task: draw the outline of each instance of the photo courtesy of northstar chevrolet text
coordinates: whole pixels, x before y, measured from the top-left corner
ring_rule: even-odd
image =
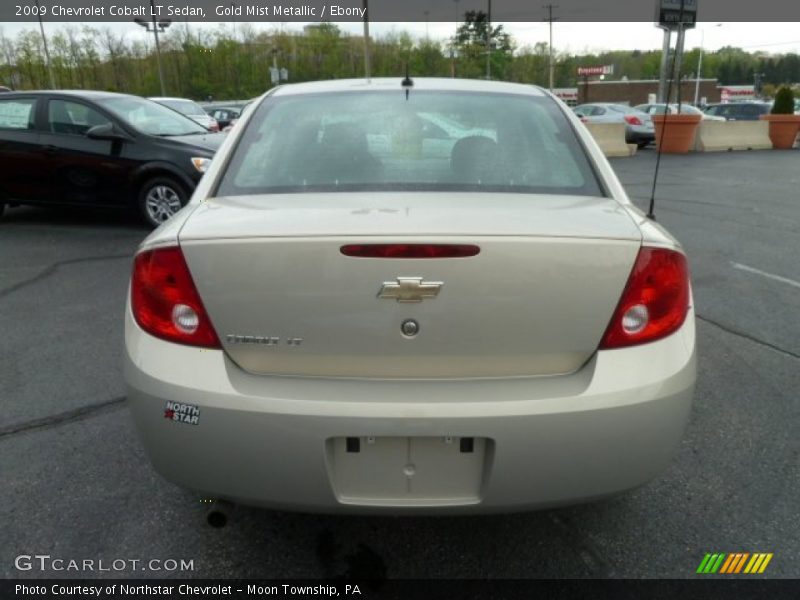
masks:
[[[487,598],[510,596],[515,584],[534,596],[543,584],[586,594],[707,597],[705,580],[720,579],[718,592],[762,594],[796,596],[799,562],[796,372],[800,358],[797,171],[800,166],[800,8],[769,0],[755,8],[738,0],[667,0],[599,5],[583,0],[537,5],[510,0],[308,2],[111,0],[22,0],[0,6],[0,455],[2,523],[0,597],[291,596],[440,597],[468,589]]]

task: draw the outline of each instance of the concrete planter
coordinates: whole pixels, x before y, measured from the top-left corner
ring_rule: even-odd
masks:
[[[681,113],[682,114],[653,115],[652,120],[655,126],[655,137],[656,145],[663,153],[677,153],[684,154],[694,147],[695,137],[702,115]]]
[[[769,121],[769,136],[774,149],[790,149],[794,146],[795,140],[800,130],[800,115],[780,114],[760,115],[761,120]]]

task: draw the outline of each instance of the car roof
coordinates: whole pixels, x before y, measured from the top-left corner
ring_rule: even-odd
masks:
[[[385,91],[410,89],[410,90],[480,92],[505,93],[545,97],[545,93],[539,86],[493,81],[446,78],[412,78],[413,87],[405,88],[401,85],[403,78],[348,79],[290,84],[281,86],[273,92],[274,97],[293,95],[355,91]]]
[[[162,100],[175,101],[188,101],[190,102],[197,103],[197,102],[188,98],[176,97],[159,97],[149,96],[148,99],[156,101]]]
[[[752,105],[756,105],[760,106],[769,105],[769,102],[763,101],[754,100],[752,101],[731,102],[725,103],[720,102],[718,103],[710,103],[705,106],[709,107],[714,106],[733,106]]]
[[[94,100],[117,97],[131,97],[131,94],[124,94],[112,92],[91,90],[27,90],[25,91],[14,91],[5,93],[3,97],[12,96],[34,95],[47,96],[69,96]]]

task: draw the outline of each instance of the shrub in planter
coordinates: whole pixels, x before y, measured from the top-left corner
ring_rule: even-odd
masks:
[[[782,86],[777,92],[775,98],[771,114],[778,114],[782,115],[787,114],[794,114],[794,94],[792,89],[787,86]]]
[[[784,86],[777,91],[771,114],[767,115],[761,115],[760,119],[769,121],[769,136],[774,149],[789,149],[793,147],[796,138],[800,129],[800,115],[794,115],[794,94],[790,87]]]

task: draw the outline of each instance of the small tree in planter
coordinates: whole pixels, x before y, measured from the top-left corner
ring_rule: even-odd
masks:
[[[760,119],[769,121],[769,136],[774,149],[791,149],[800,130],[800,115],[794,115],[794,94],[791,88],[783,85],[776,93],[771,115],[761,115]]]

